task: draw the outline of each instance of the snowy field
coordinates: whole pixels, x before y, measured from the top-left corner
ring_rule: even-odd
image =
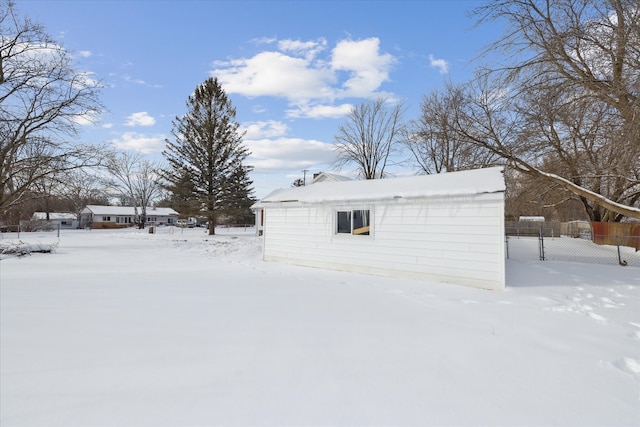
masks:
[[[640,268],[564,261],[507,260],[507,290],[487,291],[450,285],[320,270],[261,261],[261,240],[249,229],[219,229],[217,236],[208,236],[200,229],[159,228],[156,234],[136,230],[62,231],[59,238],[54,234],[20,234],[22,242],[46,244],[58,241],[57,251],[20,257],[3,255],[0,266],[0,426],[14,426],[606,426],[638,426],[640,422]],[[10,234],[3,234],[0,246],[10,244]]]

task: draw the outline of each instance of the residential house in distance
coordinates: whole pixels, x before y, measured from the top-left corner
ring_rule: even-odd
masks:
[[[77,229],[79,226],[78,215],[70,212],[50,212],[47,216],[47,212],[34,212],[31,218],[31,226],[40,229]]]
[[[106,228],[121,228],[134,226],[136,219],[135,207],[122,206],[87,205],[81,212],[81,227],[97,229]],[[146,222],[152,225],[175,225],[178,219],[179,213],[170,208],[150,207],[146,207]],[[138,215],[142,212],[138,207]]]
[[[345,176],[332,173],[322,172],[318,173],[314,173],[312,183],[327,182],[351,181],[352,181],[352,178]]]
[[[496,290],[505,288],[505,229],[504,210],[505,184],[502,167],[412,177],[369,180],[330,181],[275,191],[253,205],[257,220],[263,220],[263,259],[306,266],[379,275],[436,281]]]

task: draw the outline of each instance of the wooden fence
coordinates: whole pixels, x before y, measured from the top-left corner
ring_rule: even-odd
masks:
[[[640,250],[640,223],[622,223],[600,222],[591,222],[591,226],[593,230],[593,239],[594,243],[604,245],[618,245],[632,247],[636,249],[636,251]]]

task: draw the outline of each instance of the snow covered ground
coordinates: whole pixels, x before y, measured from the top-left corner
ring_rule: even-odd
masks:
[[[21,240],[31,243],[59,242],[55,253],[36,253],[25,257],[4,256],[0,263],[0,424],[4,426],[316,426],[432,426],[548,426],[637,426],[640,422],[640,268],[577,262],[507,260],[507,290],[496,292],[430,282],[403,280],[261,262],[261,241],[251,230],[223,229],[214,237],[198,229],[159,228],[156,234],[136,230],[64,231],[60,235],[21,233]],[[10,235],[3,234],[0,246],[8,244]]]

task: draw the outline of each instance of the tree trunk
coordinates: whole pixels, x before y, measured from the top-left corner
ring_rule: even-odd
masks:
[[[209,215],[208,218],[208,234],[211,235],[215,235],[215,215]]]

